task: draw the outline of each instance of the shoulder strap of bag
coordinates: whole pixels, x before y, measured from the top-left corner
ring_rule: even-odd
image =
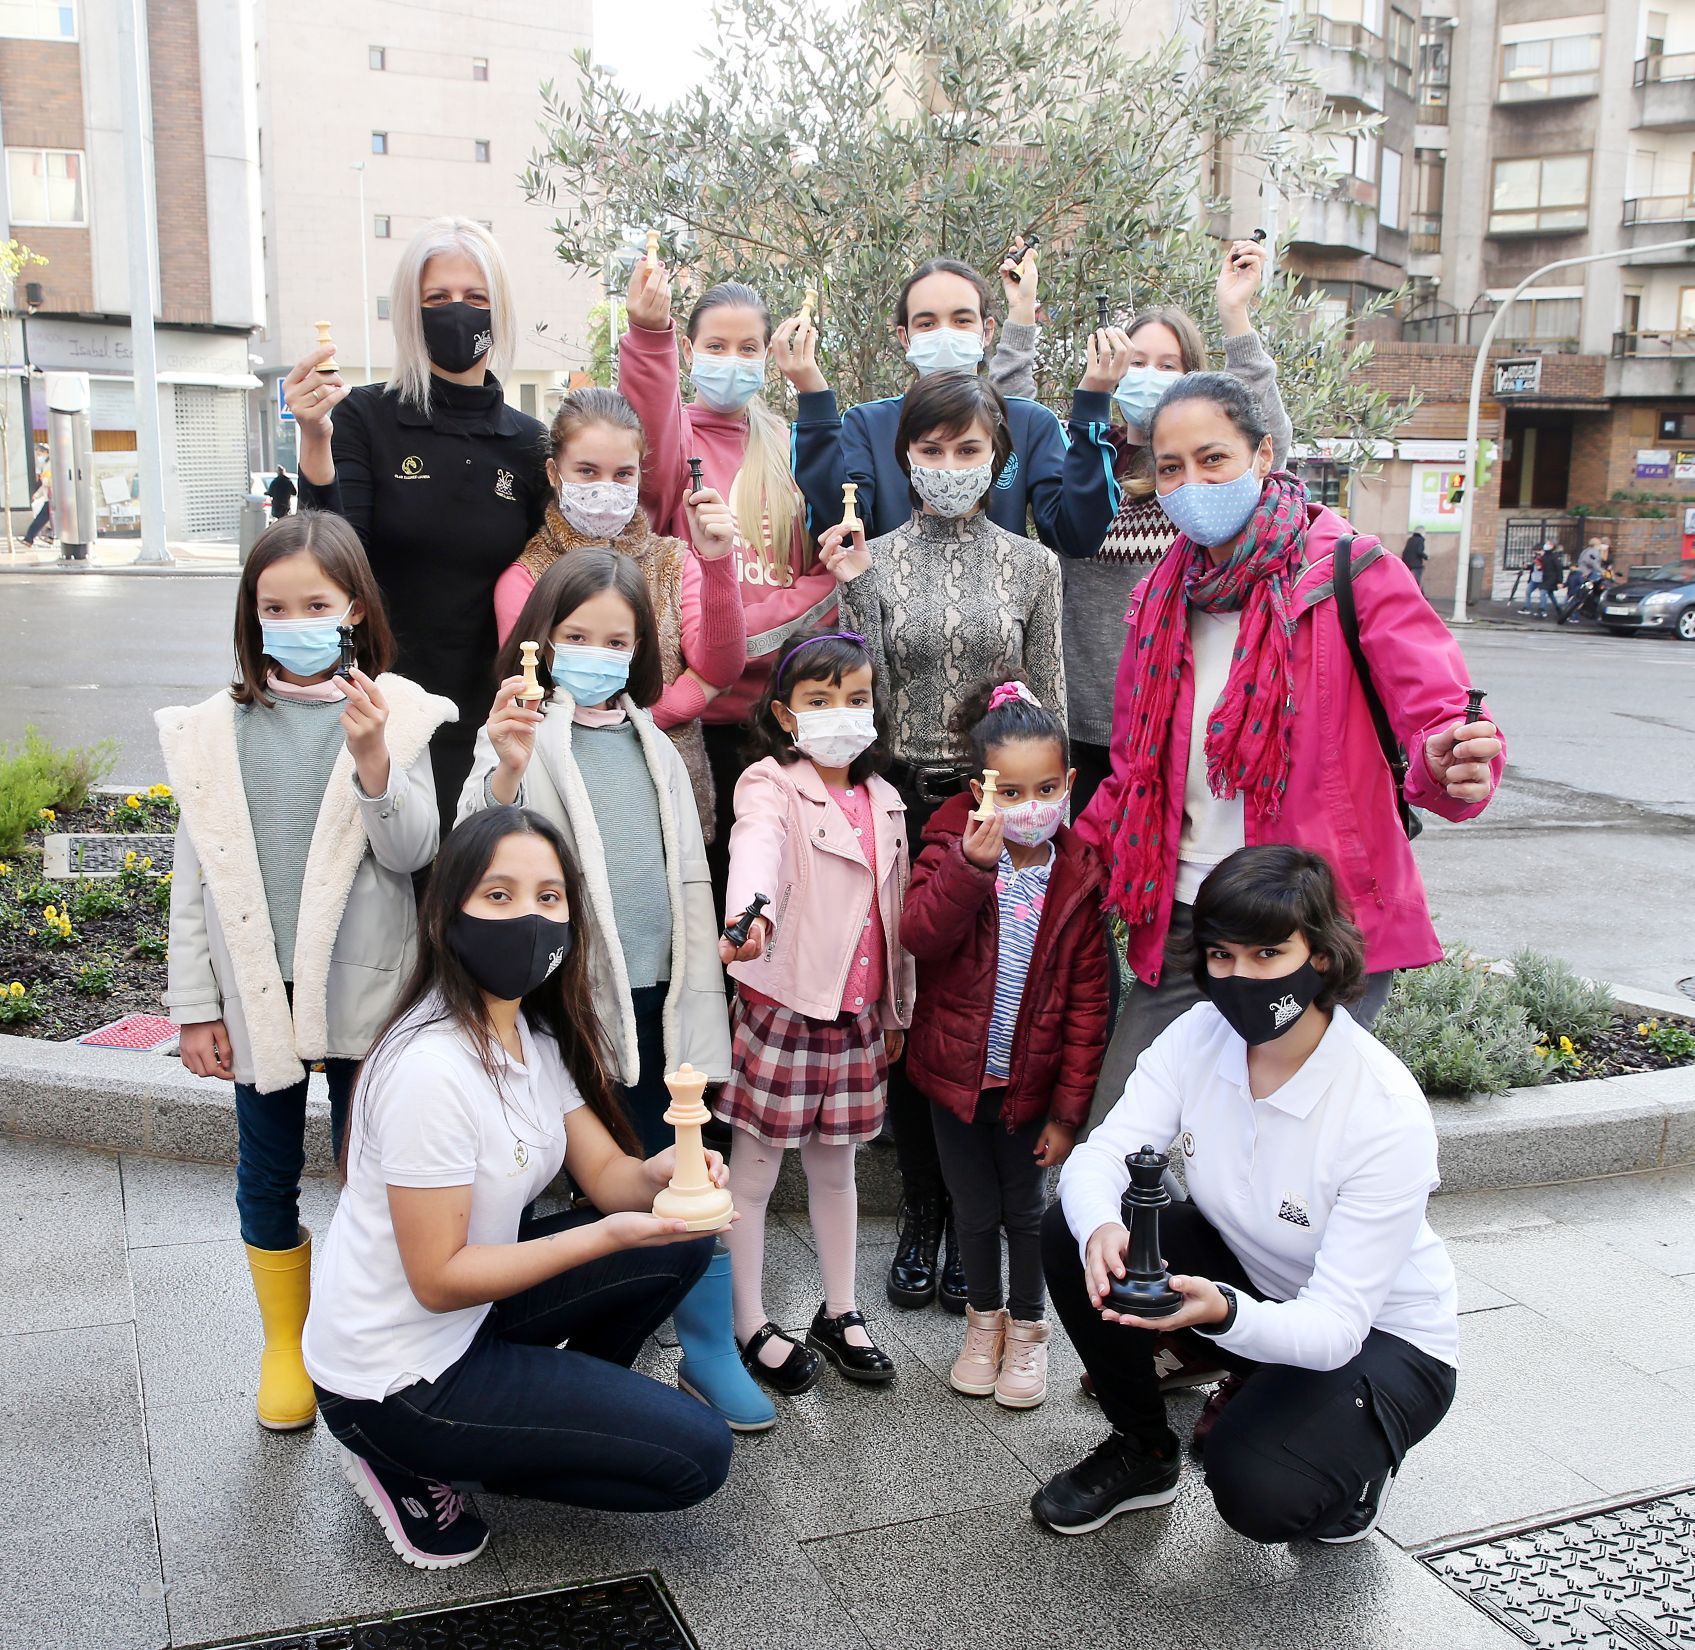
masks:
[[[1394,733],[1385,708],[1375,688],[1360,640],[1358,615],[1352,586],[1354,535],[1350,534],[1339,542],[1333,556],[1334,593],[1340,626],[1372,719],[1378,742],[1394,779],[1397,810],[1409,838],[1417,834],[1420,826],[1404,796],[1404,786],[1408,771],[1407,757]]]

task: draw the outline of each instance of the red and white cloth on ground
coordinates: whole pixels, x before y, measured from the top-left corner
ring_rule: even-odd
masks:
[[[858,1143],[875,1138],[881,1126],[886,1101],[888,1058],[877,1006],[830,1021],[817,1020],[771,1002],[738,994],[732,1008],[732,1073],[714,1109],[720,1120],[745,1130],[771,1147],[796,1147],[814,1132],[826,1144]]]

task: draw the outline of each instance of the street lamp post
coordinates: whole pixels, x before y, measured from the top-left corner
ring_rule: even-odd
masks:
[[[372,382],[371,353],[371,305],[368,280],[368,266],[367,247],[368,229],[365,188],[366,164],[363,160],[352,165],[358,176],[359,208],[359,245],[361,280],[364,380],[367,385]]]
[[[32,385],[32,368],[28,338],[28,319],[44,306],[44,289],[38,281],[25,284],[25,306],[19,314],[22,359],[23,443],[27,484],[26,497],[33,500],[39,480],[35,462]]]
[[[1510,306],[1530,285],[1556,270],[1695,246],[1695,237],[1637,247],[1625,248],[1549,262],[1524,277],[1495,311],[1478,349],[1471,381],[1463,462],[1460,530],[1452,620],[1456,624],[1470,623],[1467,610],[1469,563],[1478,456],[1481,388],[1489,350]]]

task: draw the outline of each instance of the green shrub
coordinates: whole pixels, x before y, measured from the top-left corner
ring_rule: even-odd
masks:
[[[91,997],[98,997],[110,994],[116,983],[116,968],[114,960],[108,957],[102,957],[93,962],[82,964],[71,980],[72,989],[80,995]]]
[[[1561,960],[1523,948],[1508,959],[1512,972],[1508,985],[1512,1000],[1521,1006],[1542,1040],[1556,1046],[1563,1035],[1580,1046],[1612,1025],[1617,1015],[1610,988],[1586,981]]]
[[[0,985],[0,1024],[25,1024],[40,1018],[43,1009],[33,992],[20,981],[14,981]]]
[[[135,945],[135,955],[152,960],[162,960],[168,958],[168,936],[162,932],[152,932],[145,928],[138,928],[136,932]]]
[[[1684,1061],[1695,1059],[1695,1033],[1673,1021],[1662,1024],[1657,1017],[1637,1025],[1637,1034],[1661,1056],[1671,1060]]]
[[[30,830],[44,823],[42,810],[75,811],[85,805],[90,789],[110,771],[116,756],[116,744],[110,740],[82,749],[57,749],[30,727],[26,729],[21,746],[0,747],[0,853],[17,849]]]
[[[128,903],[123,893],[105,879],[81,879],[74,893],[69,896],[67,901],[74,919],[79,923],[122,912]]]
[[[1507,978],[1491,973],[1466,951],[1452,951],[1432,967],[1402,971],[1373,1031],[1403,1062],[1429,1095],[1493,1094],[1543,1081],[1550,1064],[1536,1049],[1537,1033]]]

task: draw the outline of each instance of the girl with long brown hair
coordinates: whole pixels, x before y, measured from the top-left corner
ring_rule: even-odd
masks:
[[[681,1509],[715,1492],[729,1470],[730,1434],[711,1409],[630,1369],[637,1352],[706,1270],[713,1242],[649,1211],[674,1171],[674,1148],[643,1159],[614,1092],[591,983],[599,937],[582,921],[583,882],[560,831],[536,813],[500,806],[461,823],[445,841],[420,908],[418,965],[362,1073],[344,1158],[346,1181],[326,1245],[304,1349],[326,1424],[348,1451],[343,1470],[403,1561],[421,1568],[450,1568],[480,1554],[489,1532],[465,1501],[465,1487],[630,1513]],[[563,1168],[591,1206],[536,1218],[531,1207]]]

